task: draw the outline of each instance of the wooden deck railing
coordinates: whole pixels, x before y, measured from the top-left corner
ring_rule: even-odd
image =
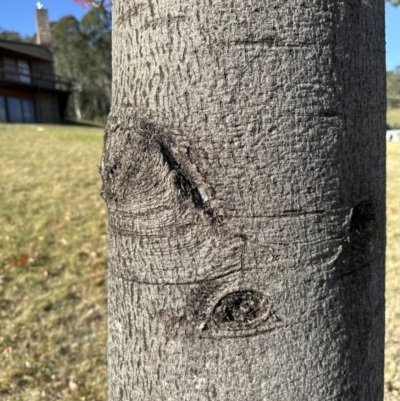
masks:
[[[0,81],[17,82],[23,84],[45,89],[54,89],[70,91],[73,89],[74,83],[73,81],[63,79],[55,75],[43,74],[29,74],[23,73],[13,70],[8,69],[0,68]]]

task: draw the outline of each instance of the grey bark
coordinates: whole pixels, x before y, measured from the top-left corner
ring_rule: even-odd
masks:
[[[383,399],[385,120],[384,7],[382,0],[249,0],[244,2],[223,0],[113,0],[113,101],[100,168],[104,184],[103,195],[109,208],[109,401],[220,401],[344,400],[377,401]]]

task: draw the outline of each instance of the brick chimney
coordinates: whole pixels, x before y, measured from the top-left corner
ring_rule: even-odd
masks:
[[[36,43],[40,45],[44,46],[51,50],[51,46],[52,40],[50,25],[48,15],[48,9],[43,8],[43,4],[37,3],[36,16],[36,22],[37,30]]]

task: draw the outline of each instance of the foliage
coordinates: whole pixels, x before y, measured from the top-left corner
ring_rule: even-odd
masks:
[[[18,32],[14,31],[4,30],[0,27],[0,39],[12,41],[24,42],[31,43],[35,43],[35,35],[33,36],[28,36],[22,37]]]
[[[388,109],[400,107],[400,67],[397,67],[395,71],[387,71],[387,103]],[[385,0],[390,3],[394,6],[400,6],[400,0]],[[391,128],[395,128],[394,127],[388,120],[388,124]],[[400,122],[396,123],[396,127],[400,127]]]
[[[90,6],[91,2],[91,0],[72,0],[76,3],[86,7],[86,6]]]
[[[82,401],[103,401],[107,400],[106,377],[106,208],[99,194],[100,180],[96,166],[100,159],[103,135],[101,129],[62,126],[2,125],[0,139],[0,295],[0,401]]]
[[[69,115],[73,115],[77,118],[94,119],[105,119],[110,107],[111,97],[111,17],[109,12],[103,8],[91,8],[79,22],[74,16],[67,16],[52,24],[52,31],[56,73],[64,78],[75,81],[74,92],[68,110]]]
[[[389,109],[387,112],[387,123],[388,129],[400,129],[400,108],[395,108],[393,109]]]
[[[389,71],[386,73],[387,91],[387,105],[388,109],[395,108],[400,108],[400,67],[397,67],[395,71]]]
[[[107,7],[111,7],[112,1],[110,0],[109,1],[103,0],[73,0],[74,2],[79,4],[83,6],[84,7],[94,6],[97,7],[102,7],[106,8]]]

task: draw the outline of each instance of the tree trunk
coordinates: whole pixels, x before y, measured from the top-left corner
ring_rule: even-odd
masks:
[[[384,4],[383,0],[252,0],[241,2],[222,0],[113,0],[113,104],[106,133],[104,151],[100,169],[104,183],[103,194],[109,209],[109,401],[329,401],[377,401],[383,399],[385,122]]]
[[[82,116],[81,114],[80,101],[80,90],[76,90],[73,94],[74,105],[75,115],[76,119],[81,120]]]

